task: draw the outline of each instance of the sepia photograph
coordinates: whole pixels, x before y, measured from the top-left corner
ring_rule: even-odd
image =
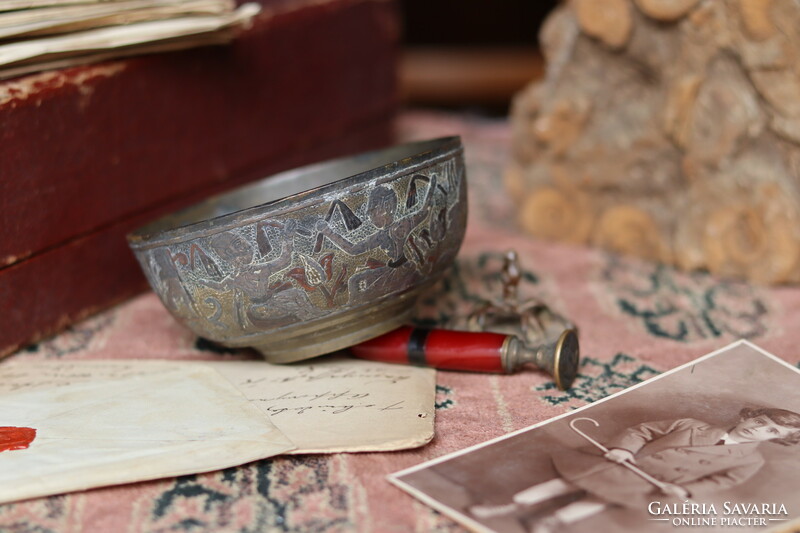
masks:
[[[785,527],[800,514],[800,400],[796,393],[800,384],[799,370],[744,340],[570,413],[463,451],[393,474],[390,481],[466,526],[478,531],[531,532],[679,531],[686,528],[721,531],[763,531]]]

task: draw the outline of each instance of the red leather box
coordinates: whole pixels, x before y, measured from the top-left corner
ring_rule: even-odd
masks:
[[[7,354],[76,320],[132,296],[147,286],[125,242],[125,234],[144,222],[226,188],[305,163],[385,145],[391,141],[391,122],[397,105],[395,73],[398,33],[397,5],[385,0],[307,0],[288,2],[263,1],[264,8],[251,27],[231,45],[144,56],[36,74],[0,83],[0,355]]]

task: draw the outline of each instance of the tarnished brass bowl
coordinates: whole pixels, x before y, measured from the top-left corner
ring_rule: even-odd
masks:
[[[199,335],[230,347],[254,347],[272,362],[290,362],[338,350],[389,331],[407,321],[418,296],[432,286],[454,260],[465,234],[467,213],[465,172],[460,138],[452,137],[404,145],[289,171],[227,193],[144,226],[127,237],[151,285],[172,314]]]

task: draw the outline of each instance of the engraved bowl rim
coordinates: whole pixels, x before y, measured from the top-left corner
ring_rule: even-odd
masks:
[[[462,245],[466,229],[467,213],[466,170],[460,136],[450,136],[402,144],[305,166],[270,176],[233,189],[156,220],[128,234],[128,242],[153,288],[154,267],[152,261],[159,248],[168,249],[221,232],[238,231],[241,227],[270,218],[283,222],[283,218],[297,219],[308,216],[317,217],[317,205],[354,198],[362,202],[365,189],[395,182],[416,172],[424,173],[427,168],[452,162],[460,193],[453,197],[453,207],[458,206],[456,223],[447,234],[447,262],[442,262],[418,279],[394,286],[385,294],[369,301],[339,305],[323,316],[301,318],[298,322],[277,327],[260,326],[250,334],[232,330],[227,333],[212,330],[207,317],[191,306],[185,316],[176,314],[174,309],[168,305],[163,294],[157,291],[159,297],[177,320],[199,335],[230,347],[249,346],[259,351],[268,361],[284,363],[303,359],[337,350],[396,328],[407,319],[423,290],[442,276]],[[252,187],[282,179],[287,182],[296,178],[302,180],[286,188],[276,187],[280,191],[305,189],[272,200],[241,207],[235,202],[244,198],[235,195]],[[185,223],[163,229],[164,222],[189,210],[198,209],[194,215],[218,212],[219,206],[227,209],[232,206],[236,208],[217,215],[193,220],[186,216],[176,219]],[[353,159],[365,170],[349,174],[343,171],[353,168]],[[302,182],[304,175],[317,170],[323,171]],[[212,202],[232,196],[230,201],[221,205]],[[309,342],[308,326],[314,328],[313,342]],[[179,276],[178,281],[185,291],[188,282]],[[315,187],[305,187],[310,180]]]
[[[142,250],[191,240],[198,237],[231,229],[268,216],[280,216],[303,208],[310,202],[324,201],[327,195],[359,190],[377,180],[388,177],[399,178],[413,172],[416,167],[425,166],[464,150],[459,135],[448,136],[399,144],[371,151],[340,157],[306,165],[264,177],[215,195],[177,211],[158,218],[134,230],[127,235],[128,244],[134,250]],[[327,168],[334,175],[334,179],[323,184],[265,202],[240,208],[220,215],[178,225],[170,224],[171,220],[185,213],[202,209],[208,202],[224,200],[249,189],[272,184],[279,186],[281,181],[289,181]],[[336,177],[337,167],[345,167],[357,159],[380,158],[388,161],[360,172]],[[409,153],[402,157],[388,157],[396,153]]]

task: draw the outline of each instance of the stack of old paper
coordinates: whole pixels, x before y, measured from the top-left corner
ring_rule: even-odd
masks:
[[[180,49],[202,45],[224,43],[232,38],[236,29],[248,23],[261,7],[255,3],[244,4],[236,10],[234,0],[1,0],[0,5],[0,79],[45,69],[62,67],[136,54]]]
[[[383,451],[417,447],[433,439],[435,376],[433,369],[391,365],[340,357],[328,358],[309,364],[279,366],[260,361],[215,363],[125,360],[5,362],[0,364],[0,503],[97,487],[222,469],[284,453],[313,453]]]

